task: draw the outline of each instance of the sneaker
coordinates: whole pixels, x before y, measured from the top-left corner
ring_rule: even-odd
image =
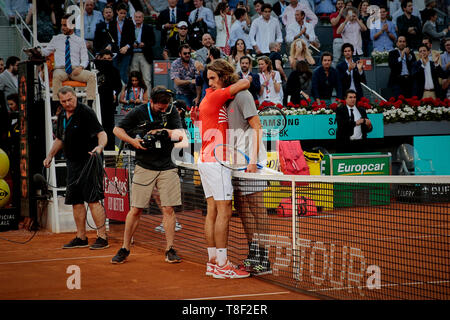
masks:
[[[155,227],[155,231],[158,232],[165,233],[165,230],[163,225],[162,222],[159,226]]]
[[[84,240],[80,239],[82,238],[75,237],[73,240],[63,246],[63,249],[67,249],[78,248],[88,247],[88,238],[87,238]]]
[[[250,273],[247,272],[239,269],[228,261],[227,262],[223,267],[219,267],[217,264],[216,267],[215,266],[213,277],[217,279],[230,279],[245,278],[250,276]]]
[[[155,227],[155,231],[158,232],[165,233],[165,230],[162,222],[159,226]],[[182,228],[181,224],[177,221],[176,220],[175,230],[176,232],[181,230]]]
[[[174,248],[172,247],[171,246],[169,250],[165,252],[165,261],[171,263],[177,263],[181,262],[181,259],[177,254]]]
[[[252,267],[252,274],[258,276],[269,274],[272,274],[272,271],[269,260],[262,260],[253,266]]]
[[[207,262],[206,265],[206,270],[205,275],[208,276],[213,276],[214,274],[214,270],[216,266],[216,265],[210,262]]]
[[[109,240],[98,237],[93,245],[90,246],[91,251],[92,250],[96,250],[105,249],[109,247],[108,241]]]
[[[112,257],[111,263],[114,264],[119,264],[124,263],[128,256],[129,256],[130,252],[130,251],[124,248],[121,248],[113,258]]]

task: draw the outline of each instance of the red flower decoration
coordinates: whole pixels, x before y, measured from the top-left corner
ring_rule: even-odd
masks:
[[[308,106],[308,102],[305,100],[301,100],[300,103],[301,106],[304,107]]]

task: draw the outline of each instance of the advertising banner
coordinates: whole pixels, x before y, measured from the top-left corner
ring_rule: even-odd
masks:
[[[129,199],[129,195],[128,170],[121,168],[105,168],[106,175],[104,178],[104,195],[105,197],[104,202],[105,212],[108,219],[120,221],[125,221],[128,212],[130,208]]]

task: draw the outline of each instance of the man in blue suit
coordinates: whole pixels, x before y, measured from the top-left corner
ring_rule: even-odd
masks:
[[[259,75],[251,72],[252,62],[251,58],[248,56],[244,56],[240,58],[240,63],[241,71],[237,73],[241,79],[244,78],[249,80],[250,82],[250,86],[249,90],[255,100],[257,100],[259,95],[260,88],[260,84]]]
[[[321,65],[314,70],[312,78],[312,96],[316,101],[325,100],[326,104],[331,103],[331,99],[333,94],[333,88],[336,92],[336,97],[341,97],[342,93],[341,85],[338,74],[337,70],[331,67],[333,56],[330,52],[324,52],[321,57]]]

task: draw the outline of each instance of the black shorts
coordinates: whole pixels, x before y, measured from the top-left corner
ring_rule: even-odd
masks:
[[[84,169],[90,158],[84,161],[73,161],[67,160],[67,182],[65,204],[70,205],[99,202],[97,201],[104,199],[102,175],[95,177],[91,172],[90,174],[88,168],[83,172]]]

